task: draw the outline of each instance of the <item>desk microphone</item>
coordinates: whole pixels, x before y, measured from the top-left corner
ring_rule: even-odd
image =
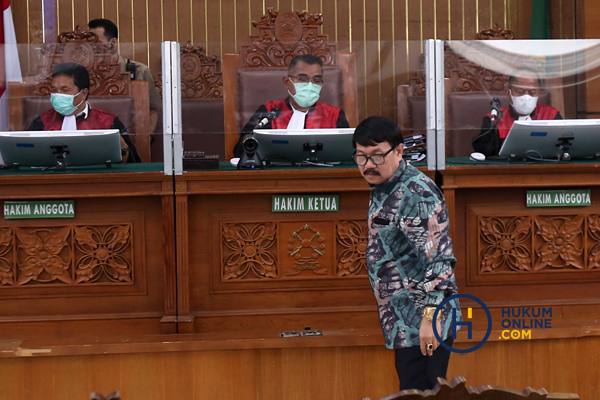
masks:
[[[490,104],[492,108],[491,113],[491,118],[492,124],[493,126],[495,121],[496,121],[499,114],[501,103],[499,99],[500,98],[495,97],[491,100]]]
[[[271,121],[276,118],[280,115],[280,109],[278,108],[273,108],[272,110],[263,117],[255,127],[254,129],[259,129],[263,127]]]

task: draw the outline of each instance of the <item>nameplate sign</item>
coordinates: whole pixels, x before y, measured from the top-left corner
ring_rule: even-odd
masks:
[[[10,219],[44,218],[72,218],[75,216],[74,205],[74,200],[49,200],[45,201],[4,201],[4,219]]]
[[[527,191],[526,198],[526,203],[527,207],[549,207],[582,206],[591,206],[591,190],[587,189],[588,190],[560,190],[538,191]]]
[[[339,195],[272,195],[272,212],[335,212],[339,211]]]

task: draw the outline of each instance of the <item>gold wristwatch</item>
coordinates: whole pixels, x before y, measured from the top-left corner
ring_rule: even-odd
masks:
[[[427,306],[424,308],[423,315],[427,320],[432,321],[433,321],[433,317],[436,310],[436,307],[432,306]],[[442,316],[442,312],[440,311],[437,316],[437,320],[440,320]]]

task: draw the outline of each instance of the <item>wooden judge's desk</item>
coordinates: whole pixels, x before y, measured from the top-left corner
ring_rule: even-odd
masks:
[[[239,398],[240,393],[253,393],[258,398],[321,398],[344,399],[383,396],[397,390],[392,352],[384,350],[375,301],[366,276],[367,212],[370,190],[354,165],[331,168],[282,168],[240,172],[222,163],[220,171],[190,171],[178,176],[164,176],[159,164],[115,165],[112,171],[85,169],[66,174],[16,171],[0,173],[0,191],[4,201],[45,200],[74,200],[74,218],[4,219],[0,231],[0,369],[9,398],[33,398],[38,392],[23,378],[32,367],[52,377],[68,376],[69,396],[84,398],[99,381],[105,393],[120,389],[124,398]],[[452,356],[448,376],[465,375],[470,385],[496,384],[520,390],[527,386],[544,387],[550,391],[579,393],[582,398],[598,398],[598,390],[585,382],[597,382],[600,369],[599,283],[600,269],[600,164],[576,163],[565,165],[472,165],[468,160],[454,159],[437,176],[447,199],[457,264],[455,270],[460,292],[476,296],[491,310],[492,329],[487,343],[475,352]],[[502,308],[551,308],[551,328],[531,329],[531,338],[503,339]],[[590,189],[590,207],[526,207],[527,190]],[[479,305],[464,299],[464,311],[471,306],[474,342],[486,335],[487,321]],[[456,348],[473,347],[463,327]],[[38,386],[40,397],[55,386],[51,384]],[[132,369],[144,375],[144,387]]]

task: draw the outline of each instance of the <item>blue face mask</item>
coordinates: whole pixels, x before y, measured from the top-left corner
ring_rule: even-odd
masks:
[[[313,82],[299,82],[294,84],[296,94],[292,96],[298,105],[302,107],[309,107],[316,103],[319,98],[322,86],[314,84]]]
[[[51,93],[51,103],[54,109],[59,113],[64,116],[70,115],[82,104],[84,100],[81,101],[78,105],[74,105],[73,102],[74,98],[81,93],[81,91],[75,95],[64,94],[60,93]]]

